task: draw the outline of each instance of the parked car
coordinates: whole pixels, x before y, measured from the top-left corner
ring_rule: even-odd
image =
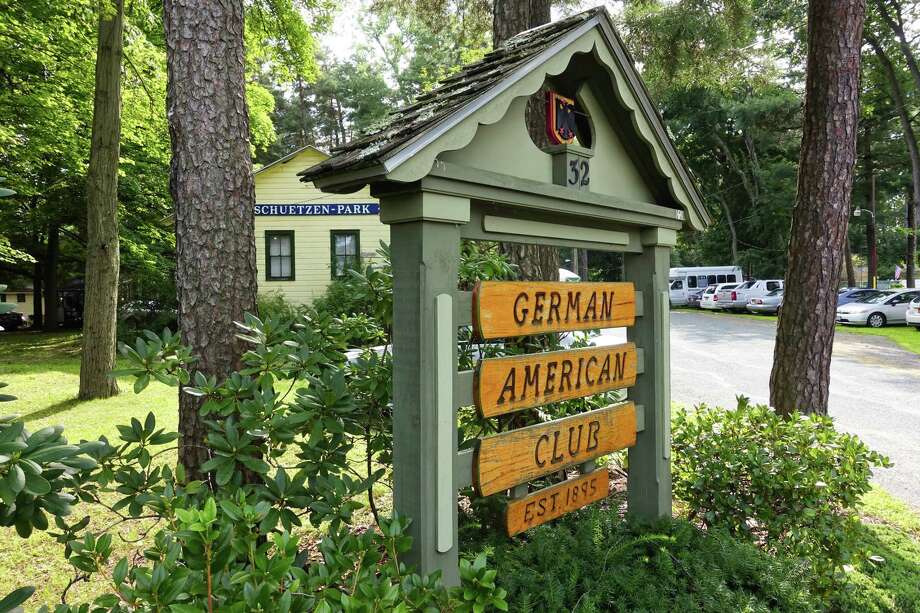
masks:
[[[837,307],[839,307],[849,303],[858,301],[865,298],[881,293],[881,290],[870,288],[842,288],[838,293]]]
[[[0,314],[0,331],[4,330],[11,331],[15,330],[21,327],[26,327],[28,324],[28,318],[25,314],[14,311],[6,313]]]
[[[733,283],[724,283],[707,287],[702,296],[700,303],[700,308],[711,310],[717,310],[722,308],[719,304],[721,297],[728,291],[735,288],[737,284]]]
[[[913,326],[918,331],[920,331],[920,297],[910,303],[906,315],[906,322],[909,326]]]
[[[700,308],[700,304],[704,290],[695,290],[687,295],[687,306],[694,308]]]
[[[715,302],[718,309],[725,310],[729,310],[733,307],[730,306],[737,296],[736,290],[740,284],[732,283],[718,285],[715,295]]]
[[[854,325],[864,325],[875,328],[879,328],[892,323],[905,323],[907,312],[910,302],[920,297],[920,290],[914,289],[886,290],[856,302],[852,302],[837,308],[836,321],[841,324]]]
[[[775,290],[783,288],[785,282],[781,279],[773,279],[771,280],[751,280],[740,284],[731,292],[729,304],[723,306],[723,308],[734,310],[744,310],[753,298],[761,298]]]
[[[746,306],[747,310],[753,313],[757,313],[774,314],[778,312],[783,300],[784,289],[778,288],[761,297],[755,297],[751,298]]]
[[[706,267],[688,267],[670,268],[669,273],[669,293],[672,306],[688,305],[690,293],[697,291],[702,292],[709,286],[724,283],[734,283],[741,282],[743,278],[741,268],[737,266],[710,266]]]

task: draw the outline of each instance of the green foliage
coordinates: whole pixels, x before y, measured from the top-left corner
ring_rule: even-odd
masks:
[[[765,406],[753,406],[740,396],[737,410],[701,407],[692,411],[678,410],[673,419],[673,474],[675,495],[688,504],[690,517],[708,527],[719,527],[740,538],[761,543],[770,551],[783,551],[810,560],[815,570],[815,584],[824,587],[832,584],[836,571],[861,553],[854,545],[859,522],[856,513],[861,496],[870,490],[872,467],[889,465],[887,458],[868,448],[857,436],[838,432],[829,418],[817,415],[781,417]]]
[[[118,427],[118,440],[65,445],[59,428],[47,428],[29,436],[19,421],[7,420],[0,432],[0,451],[9,451],[0,464],[3,525],[15,524],[22,534],[49,527],[43,509],[55,514],[56,537],[74,571],[74,582],[98,575],[108,578],[108,591],[88,605],[60,605],[55,611],[134,610],[161,607],[174,611],[212,610],[317,611],[427,610],[450,611],[483,610],[481,604],[504,607],[503,595],[483,559],[466,568],[462,588],[447,591],[435,576],[419,577],[400,560],[410,545],[405,518],[379,519],[379,530],[355,530],[352,514],[363,505],[358,500],[384,472],[378,469],[361,476],[349,465],[348,452],[367,431],[366,413],[357,405],[371,397],[388,400],[389,389],[375,389],[373,377],[350,384],[347,380],[339,328],[314,326],[301,314],[295,322],[247,317],[238,337],[249,345],[240,370],[221,382],[194,371],[195,358],[174,333],[147,334],[120,351],[130,366],[114,375],[132,375],[139,393],[155,380],[201,398],[211,458],[201,468],[208,473],[206,481],[187,480],[181,465],[174,470],[157,459],[171,450],[179,434],[158,428],[154,414]],[[144,559],[116,558],[113,545],[114,528],[133,521],[154,541],[144,551]],[[69,524],[66,518],[75,499],[105,507],[120,519],[100,530],[90,527],[89,516]],[[319,546],[321,560],[311,559],[292,532],[308,523],[326,533]]]
[[[61,517],[69,515],[76,499],[72,492],[79,483],[75,476],[96,466],[96,462],[86,455],[100,447],[100,443],[81,443],[77,445],[69,445],[63,436],[61,427],[47,427],[31,434],[14,416],[0,417],[0,526],[14,526],[21,537],[26,538],[32,533],[33,529],[46,530],[49,524],[48,516]]]
[[[498,572],[499,584],[508,591],[508,604],[512,611],[571,611],[582,613],[601,611],[645,612],[702,611],[721,613],[727,611],[757,611],[810,612],[821,608],[820,601],[808,591],[808,566],[781,556],[772,556],[718,531],[704,532],[685,521],[666,519],[650,524],[621,520],[615,510],[593,506],[528,532],[526,541],[494,550],[494,567]]]

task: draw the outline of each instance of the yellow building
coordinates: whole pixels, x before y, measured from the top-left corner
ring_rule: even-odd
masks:
[[[312,185],[301,182],[296,173],[330,157],[325,153],[309,145],[255,171],[255,235],[260,293],[280,291],[289,302],[305,305],[322,294],[333,279],[346,275],[349,268],[366,265],[375,256],[381,240],[389,244],[389,228],[379,221],[379,205],[366,188],[351,194],[324,194]]]

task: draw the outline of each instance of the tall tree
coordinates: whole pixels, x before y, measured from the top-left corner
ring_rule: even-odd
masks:
[[[497,47],[516,34],[551,21],[551,0],[495,0],[493,6],[493,46]],[[524,280],[534,280],[553,281],[558,280],[560,261],[559,251],[557,247],[533,244],[502,243],[501,248],[516,267],[520,278]],[[530,113],[531,120],[528,128],[536,143],[545,138],[545,129],[539,113]],[[542,90],[528,104],[528,108],[543,109]]]
[[[242,348],[233,323],[242,320],[245,312],[254,312],[257,287],[253,216],[254,186],[250,154],[249,123],[245,91],[244,0],[164,0],[168,74],[167,105],[171,143],[170,190],[175,206],[179,324],[185,342],[199,359],[195,369],[220,379],[239,367]],[[200,466],[209,458],[204,444],[205,428],[199,413],[200,401],[191,395],[180,393],[179,406],[180,458],[189,478],[204,479]]]
[[[855,159],[858,116],[860,54],[866,0],[812,0],[809,4],[805,104],[796,201],[789,244],[784,303],[779,319],[770,384],[772,405],[778,413],[787,414],[797,410],[827,414],[830,366],[835,326],[837,288],[849,218]]]
[[[906,201],[908,236],[906,252],[906,279],[908,287],[914,287],[916,277],[917,229],[917,210],[920,205],[920,147],[913,127],[911,115],[907,105],[906,98],[893,63],[875,35],[867,34],[865,38],[874,52],[888,81],[889,93],[894,104],[901,124],[902,137],[907,148],[911,171],[911,181]]]
[[[81,399],[103,398],[118,394],[116,378],[108,376],[115,366],[116,331],[119,273],[118,180],[121,122],[121,75],[123,48],[123,0],[112,0],[111,4],[102,2],[99,11],[94,107],[91,145],[87,175],[87,216],[85,289],[79,395]]]

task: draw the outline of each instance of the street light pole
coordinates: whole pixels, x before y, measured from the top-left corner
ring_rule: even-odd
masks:
[[[857,207],[853,211],[853,217],[860,217],[862,212],[867,213],[870,218],[866,225],[867,249],[867,275],[869,278],[869,283],[873,289],[877,287],[877,262],[876,239],[876,224],[875,213],[871,210]]]

